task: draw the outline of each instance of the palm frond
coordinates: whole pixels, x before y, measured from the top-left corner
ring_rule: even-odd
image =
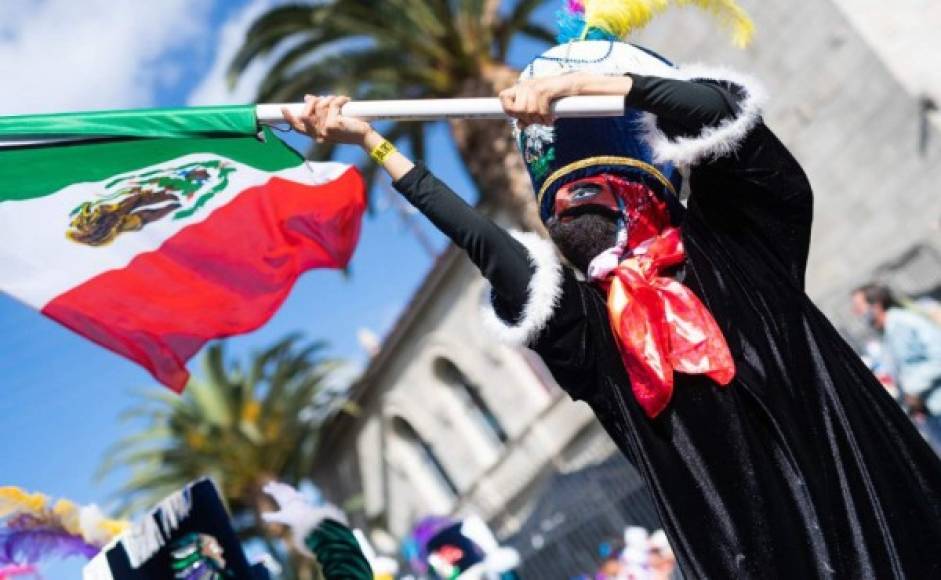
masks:
[[[181,402],[181,396],[171,392],[164,388],[147,388],[145,389],[134,389],[130,391],[130,395],[145,400],[143,401],[151,402],[159,406],[162,405],[171,408],[176,407]]]
[[[123,423],[127,423],[136,419],[149,419],[153,422],[158,422],[166,419],[172,415],[172,409],[160,407],[152,403],[143,403],[123,410],[118,416],[118,420]]]
[[[253,60],[266,54],[293,35],[306,32],[310,30],[318,12],[327,9],[326,5],[316,6],[308,4],[292,4],[274,8],[261,16],[252,24],[246,33],[245,40],[231,61],[227,70],[227,77],[230,84],[234,84],[238,76],[242,74]]]
[[[396,6],[396,2],[380,2],[356,0],[343,0],[332,5],[333,8],[318,25],[328,22],[330,26],[347,31],[348,37],[369,37],[378,46],[389,52],[396,52],[409,55],[414,58],[426,59],[432,62],[446,63],[453,57],[437,37],[429,34],[405,11]]]
[[[405,92],[421,92],[426,87],[438,87],[442,92],[447,90],[447,76],[431,68],[415,67],[411,63],[404,61],[401,55],[373,48],[351,51],[323,58],[293,71],[288,76],[268,77],[261,85],[258,97],[260,101],[287,101],[301,98],[305,94],[345,94],[358,98],[373,85],[393,83]]]
[[[204,355],[204,377],[192,380],[184,397],[167,399],[150,391],[139,393],[141,401],[125,413],[129,416],[150,418],[150,426],[113,444],[106,452],[97,474],[98,479],[121,468],[130,470],[130,475],[115,494],[121,499],[124,512],[148,505],[191,480],[204,475],[215,476],[232,506],[252,507],[251,490],[257,489],[259,477],[268,473],[296,481],[309,471],[318,436],[318,426],[300,419],[299,410],[311,404],[323,389],[326,377],[336,368],[336,362],[325,355],[326,344],[321,341],[303,341],[299,335],[290,335],[253,356],[245,373],[239,372],[237,363],[226,359],[223,343],[213,344]]]
[[[232,425],[236,420],[231,406],[223,388],[218,388],[213,382],[198,380],[191,380],[183,397],[191,404],[185,406],[185,410],[195,415],[192,419],[204,421],[211,425],[216,425],[224,428]]]
[[[221,387],[228,388],[233,388],[237,382],[230,379],[226,367],[224,341],[219,341],[212,344],[206,349],[202,358],[202,368],[207,381]]]
[[[320,37],[308,37],[303,39],[296,45],[278,57],[278,58],[268,69],[258,93],[263,93],[265,90],[265,84],[271,79],[280,79],[291,76],[294,69],[301,63],[308,59],[312,58],[312,54],[323,45]]]

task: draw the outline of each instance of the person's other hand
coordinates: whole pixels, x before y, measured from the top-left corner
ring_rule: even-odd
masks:
[[[574,72],[565,74],[521,81],[516,85],[500,92],[499,97],[505,112],[510,116],[518,119],[523,126],[533,124],[551,125],[554,120],[550,107],[552,102],[559,98],[581,94],[583,86],[589,74],[580,72]]]
[[[327,96],[319,97],[306,95],[304,108],[300,116],[295,116],[286,108],[282,108],[282,113],[286,121],[297,131],[311,136],[319,143],[340,143],[362,145],[366,137],[372,130],[371,126],[363,120],[342,115],[340,110],[343,105],[349,102],[350,98],[345,96]]]

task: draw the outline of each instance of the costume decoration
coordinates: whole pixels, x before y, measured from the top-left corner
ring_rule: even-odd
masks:
[[[232,575],[225,571],[224,552],[216,539],[210,535],[191,532],[179,538],[170,545],[171,567],[174,579],[181,580],[221,580]]]
[[[586,119],[558,119],[552,127],[530,126],[518,133],[518,143],[531,175],[542,220],[565,219],[567,214],[580,206],[599,205],[619,215],[617,236],[613,246],[593,259],[586,274],[607,292],[609,319],[624,364],[631,377],[631,390],[649,418],[658,416],[671,400],[675,371],[709,376],[720,385],[728,385],[736,370],[725,338],[706,306],[684,284],[663,275],[683,265],[685,254],[679,230],[670,226],[681,221],[683,212],[678,196],[683,187],[683,175],[671,162],[657,159],[641,111],[629,109],[623,117]],[[523,78],[549,76],[570,70],[587,70],[610,75],[642,72],[665,76],[677,76],[677,70],[664,58],[630,45],[611,40],[570,43],[539,56],[524,72]],[[594,39],[604,31],[611,37],[631,28],[624,23],[638,21],[632,10],[644,2],[608,2],[595,5],[585,4],[586,30],[595,30]],[[591,20],[601,12],[613,18],[620,6],[624,20]]]
[[[555,191],[568,180],[609,172],[626,176],[645,183],[672,205],[678,205],[676,199],[682,181],[671,162],[658,158],[650,146],[644,130],[646,115],[635,109],[622,117],[591,119],[558,119],[553,126],[531,125],[517,134],[517,141],[532,179],[543,221],[550,219]],[[666,59],[650,51],[619,42],[631,32],[647,24],[652,17],[670,4],[667,0],[570,0],[559,14],[560,45],[538,57],[524,70],[521,79],[555,75],[576,70],[612,75],[645,74],[676,78],[679,74]],[[750,41],[754,26],[743,10],[730,0],[678,0],[677,5],[693,4],[712,12],[732,28],[736,44],[744,46]]]
[[[314,506],[304,495],[290,485],[278,482],[271,482],[265,486],[264,491],[273,498],[278,506],[278,511],[265,513],[263,517],[266,522],[281,524],[290,528],[295,546],[300,550],[316,558],[327,580],[374,580],[373,570],[354,532],[348,528],[345,514],[333,505]]]
[[[53,503],[49,497],[40,493],[31,493],[16,487],[1,487],[0,492],[0,565],[22,565],[35,564],[49,559],[76,556],[92,558],[114,537],[126,529],[129,524],[124,521],[106,519],[96,505],[80,506],[66,499],[60,499]]]
[[[424,518],[416,524],[408,542],[409,559],[415,572],[419,574],[430,574],[431,578],[438,580],[513,580],[517,578],[514,569],[520,565],[520,557],[515,549],[500,546],[485,522],[477,516],[471,515],[459,521],[444,517],[432,516]]]
[[[707,375],[720,385],[727,385],[734,376],[734,363],[726,341],[710,312],[687,287],[665,274],[681,265],[686,257],[679,229],[671,225],[666,204],[642,184],[629,182],[616,176],[600,175],[571,182],[558,192],[555,208],[556,215],[562,217],[590,206],[601,206],[621,217],[616,245],[595,258],[588,267],[588,276],[606,289],[609,316],[624,364],[631,378],[632,392],[649,417],[656,417],[667,405],[672,395],[675,371]]]
[[[670,227],[635,250],[630,257],[608,272],[600,272],[602,284],[608,286],[608,309],[613,331],[618,340],[622,359],[629,374],[634,396],[649,417],[655,417],[666,408],[672,395],[675,371],[691,374],[704,374],[721,386],[727,386],[735,376],[735,366],[726,341],[712,315],[697,296],[681,283],[662,273],[683,263],[686,257],[679,228]]]
[[[165,580],[169,578],[181,580],[215,580],[238,579],[265,580],[270,577],[263,564],[249,564],[215,484],[210,479],[202,479],[191,483],[162,500],[151,510],[129,526],[83,568],[83,580]]]
[[[736,46],[744,47],[749,44],[754,34],[754,24],[742,8],[731,0],[638,0],[568,0],[565,5],[565,9],[559,13],[559,29],[558,42],[563,43],[575,40],[599,40],[622,39],[647,25],[656,15],[665,10],[672,4],[679,6],[694,6],[710,13],[731,33],[733,42]]]

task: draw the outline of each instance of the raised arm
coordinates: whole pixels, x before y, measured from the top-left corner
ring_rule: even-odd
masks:
[[[459,247],[463,249],[492,285],[494,292],[495,304],[501,317],[510,322],[515,321],[522,313],[528,298],[530,284],[535,268],[526,247],[512,235],[470,206],[447,186],[428,171],[422,163],[416,164],[394,148],[376,131],[365,122],[341,116],[338,109],[349,99],[345,97],[307,97],[304,114],[299,118],[292,116],[288,110],[284,111],[285,118],[297,130],[311,135],[319,141],[354,144],[361,147],[381,164],[394,181],[395,188]]]
[[[720,80],[706,77],[693,80],[679,80],[648,77],[634,77],[634,89],[627,98],[627,105],[650,113],[647,126],[658,129],[649,131],[649,142],[658,161],[669,161],[685,169],[692,195],[689,202],[690,215],[714,231],[748,244],[775,257],[795,282],[802,286],[808,256],[813,207],[812,189],[803,169],[791,153],[762,121],[760,90],[748,79]]]
[[[644,111],[655,115],[662,130],[669,136],[695,135],[707,127],[716,126],[733,116],[738,109],[736,97],[728,88],[709,83],[702,83],[638,75],[629,75],[632,80],[632,88],[625,98],[625,106]]]
[[[764,124],[761,117],[762,91],[753,80],[729,72],[678,68],[666,72],[671,78],[635,75],[609,76],[578,72],[526,81],[501,93],[505,108],[524,123],[550,124],[549,103],[555,98],[583,94],[624,94],[627,108],[644,113],[641,121],[646,127],[645,137],[657,163],[671,163],[683,170],[692,194],[689,202],[690,216],[712,230],[767,250],[795,281],[802,284],[808,252],[813,199],[810,185],[800,165],[786,148]]]

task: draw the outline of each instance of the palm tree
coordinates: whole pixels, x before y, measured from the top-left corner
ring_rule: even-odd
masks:
[[[262,525],[260,514],[272,507],[261,488],[273,478],[297,485],[308,475],[318,439],[318,419],[322,420],[339,400],[325,385],[325,379],[340,363],[324,356],[324,342],[302,344],[294,334],[253,356],[247,371],[226,359],[223,341],[209,347],[203,357],[204,378],[191,380],[182,397],[162,390],[141,392],[141,403],[123,412],[123,419],[143,419],[147,427],[110,447],[98,472],[100,477],[118,468],[131,469],[126,483],[116,493],[123,514],[144,510],[193,479],[207,475],[215,479],[232,511],[236,530],[243,539],[255,538],[265,542],[272,556],[280,554],[271,541],[272,527]]]
[[[518,72],[506,64],[508,48],[516,36],[524,35],[553,44],[555,35],[530,19],[542,0],[515,0],[503,11],[499,0],[333,0],[309,5],[292,5],[274,8],[257,19],[247,33],[245,42],[231,63],[229,73],[232,84],[255,59],[275,51],[277,55],[258,91],[258,101],[282,102],[299,100],[304,94],[343,93],[362,99],[393,98],[435,98],[493,96],[516,81]],[[526,229],[540,229],[529,178],[510,138],[508,124],[502,121],[452,121],[450,130],[461,157],[480,194],[480,205],[487,210],[501,212]],[[425,125],[412,122],[392,124],[384,129],[389,140],[406,142],[415,156],[425,156]],[[334,152],[332,146],[314,146],[311,158],[330,158]],[[375,173],[375,165],[365,166],[365,176],[371,181]]]

